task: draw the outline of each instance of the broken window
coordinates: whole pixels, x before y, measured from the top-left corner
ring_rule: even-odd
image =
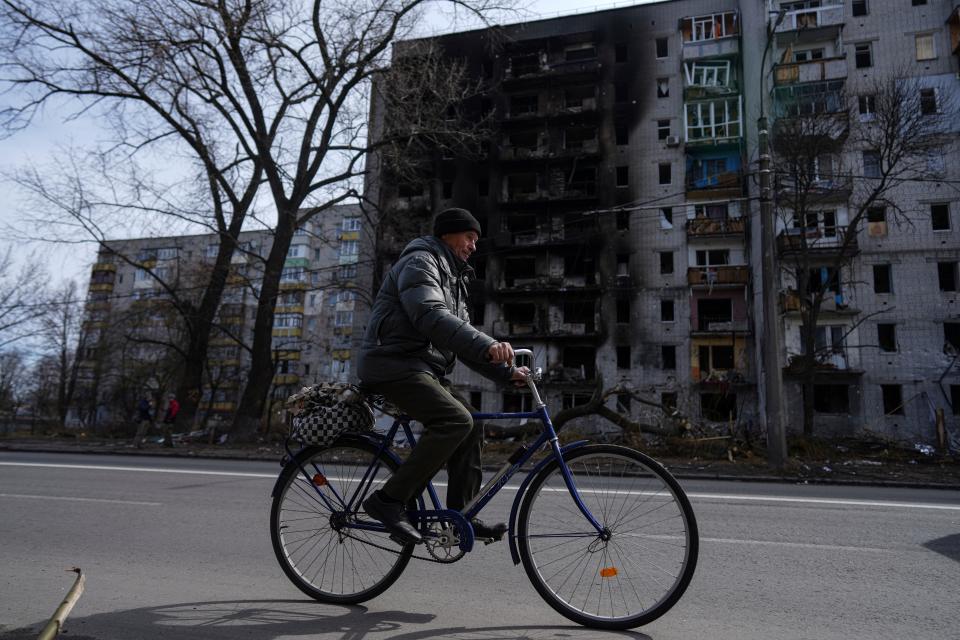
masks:
[[[539,136],[537,131],[520,131],[511,133],[508,137],[508,145],[515,148],[522,148],[530,150],[536,150],[539,145]]]
[[[937,262],[939,287],[940,291],[951,292],[957,291],[957,262]]]
[[[531,281],[535,279],[537,275],[536,266],[536,261],[534,257],[517,257],[506,259],[504,273],[505,284],[509,287],[513,286],[519,281]]]
[[[597,131],[595,127],[569,127],[564,130],[564,148],[570,150],[583,149],[588,146],[597,141]]]
[[[509,303],[503,305],[503,312],[505,320],[512,323],[523,323],[528,324],[533,323],[536,313],[536,306],[532,303]]]
[[[658,140],[666,140],[670,135],[670,119],[658,119],[657,122],[657,128]]]
[[[564,92],[564,106],[571,109],[575,108],[588,109],[595,107],[595,85],[582,85],[565,88]]]
[[[960,323],[952,322],[944,322],[943,327],[944,339],[945,345],[951,345],[956,350],[960,351]]]
[[[616,214],[616,228],[618,231],[627,230],[630,228],[630,211],[619,210]]]
[[[849,414],[849,389],[848,385],[838,384],[816,384],[813,386],[814,402],[814,411],[818,413],[837,414]]]
[[[886,294],[892,293],[891,264],[880,264],[878,265],[873,265],[874,292]]]
[[[949,207],[949,203],[936,203],[930,205],[932,231],[947,231],[951,228],[950,224]]]
[[[617,369],[631,369],[631,348],[627,345],[622,345],[616,347]]]
[[[676,345],[661,345],[661,368],[665,370],[676,370]]]
[[[513,95],[510,99],[510,116],[516,116],[530,114],[536,114],[539,109],[539,99],[538,94],[527,94],[523,95]]]
[[[616,181],[615,183],[617,187],[624,187],[629,186],[629,167],[625,166],[617,166],[615,170],[616,170]]]
[[[562,365],[565,368],[578,370],[578,376],[584,380],[594,380],[596,371],[596,349],[592,347],[567,347],[563,348]]]
[[[664,37],[662,38],[657,38],[655,42],[656,50],[656,58],[660,59],[668,57],[669,53],[669,38]]]
[[[737,415],[737,399],[736,394],[700,393],[700,402],[701,416],[706,420],[718,422],[725,422],[736,419]]]
[[[573,278],[576,277],[583,277],[585,284],[591,285],[595,283],[595,269],[593,257],[589,256],[574,255],[572,256],[566,256],[564,260],[564,276]]]
[[[877,330],[878,344],[881,351],[886,352],[897,352],[896,331],[896,325],[892,323],[877,323]]]
[[[584,324],[583,331],[587,333],[593,332],[595,328],[595,310],[593,301],[573,301],[571,302],[564,302],[562,306],[563,320],[564,324]]]
[[[616,274],[618,277],[625,276],[629,276],[629,262],[630,254],[617,254],[617,269]]]
[[[580,393],[564,393],[562,396],[562,405],[563,409],[568,409],[589,403],[592,396],[590,394]]]
[[[714,249],[710,250],[696,250],[696,262],[697,266],[720,266],[730,264],[730,253],[729,249]]]
[[[513,196],[528,194],[533,194],[537,193],[538,181],[538,176],[533,172],[528,174],[517,174],[507,176],[507,189],[508,195]]]
[[[537,229],[537,219],[536,215],[531,215],[515,214],[504,218],[508,231],[516,233],[534,231]]]
[[[670,274],[674,273],[674,268],[673,251],[665,251],[663,252],[659,252],[660,270],[660,274]]]
[[[902,396],[902,386],[898,384],[886,384],[881,386],[884,415],[904,415],[904,410]]]
[[[841,292],[839,273],[837,270],[824,267],[810,269],[808,272],[807,293],[814,294],[822,291],[832,293],[838,296]]]
[[[664,98],[669,97],[669,78],[664,77],[662,78],[657,78],[656,82],[657,92],[657,98]]]
[[[725,371],[735,369],[734,352],[734,348],[730,345],[701,345],[699,348],[700,371],[704,374],[713,371]]]
[[[565,61],[577,61],[594,59],[597,57],[596,48],[593,44],[583,44],[571,46],[565,50]]]
[[[687,139],[691,141],[740,137],[742,128],[740,102],[740,97],[735,97],[716,100],[696,102],[686,104],[686,131]]]
[[[630,322],[630,299],[617,299],[616,304],[616,319],[617,323],[625,324]]]
[[[541,68],[541,56],[537,54],[525,54],[511,57],[509,61],[509,67],[513,76],[515,77],[538,72]]]
[[[697,313],[698,329],[702,331],[711,330],[711,325],[718,323],[728,323],[732,322],[732,300],[728,298],[724,299],[699,299],[697,302]]]
[[[672,322],[675,320],[674,307],[674,300],[670,299],[663,299],[660,301],[661,319],[662,322]]]

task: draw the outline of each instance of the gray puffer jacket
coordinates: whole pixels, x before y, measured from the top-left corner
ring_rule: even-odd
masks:
[[[387,275],[376,297],[359,354],[358,375],[363,384],[374,384],[402,379],[416,372],[427,372],[439,377],[448,376],[458,357],[471,368],[498,382],[505,383],[510,379],[513,368],[505,365],[494,365],[486,361],[489,348],[497,341],[470,325],[467,304],[467,282],[474,273],[472,268],[459,258],[438,238],[427,236],[411,241]]]

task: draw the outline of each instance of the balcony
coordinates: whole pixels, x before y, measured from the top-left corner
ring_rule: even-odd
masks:
[[[806,148],[819,148],[825,152],[843,143],[849,135],[849,114],[845,111],[827,112],[829,105],[825,103],[795,102],[793,104],[779,103],[777,108],[786,107],[788,111],[794,111],[793,115],[783,115],[774,121],[772,146],[780,153],[790,155],[792,150],[801,144]],[[796,109],[801,108],[805,111],[812,111],[801,115],[796,115]]]
[[[92,272],[116,272],[116,265],[112,263],[97,263],[93,265]]]
[[[850,198],[853,188],[853,182],[851,177],[825,178],[813,180],[807,184],[798,186],[796,181],[788,177],[784,177],[777,180],[777,188],[780,192],[778,199],[780,205],[789,208],[794,199],[802,199],[809,203],[823,204],[832,203],[845,203]]]
[[[812,256],[827,256],[840,254],[849,257],[856,255],[859,251],[856,229],[852,230],[845,226],[794,228],[781,231],[777,237],[777,247],[780,255],[793,255],[804,254]]]
[[[111,282],[105,282],[103,283],[94,283],[89,285],[89,292],[112,292],[115,285]]]
[[[281,281],[279,284],[279,291],[297,291],[304,290],[308,288],[308,283],[304,280],[291,280],[287,281]]]
[[[846,56],[832,58],[774,65],[775,86],[779,86],[811,82],[817,82],[833,80],[846,80],[847,74]]]
[[[686,224],[686,230],[688,239],[695,238],[702,238],[736,236],[745,234],[746,222],[745,218],[727,218],[715,219],[707,217],[701,217],[688,220]]]
[[[820,382],[839,382],[844,379],[851,378],[857,378],[863,375],[864,371],[860,366],[858,359],[854,354],[855,350],[849,350],[844,346],[836,346],[826,350],[814,360],[801,355],[790,355],[787,365],[783,367],[783,373],[786,377],[795,378],[804,376],[812,366],[815,381]]]
[[[714,266],[697,266],[688,268],[688,285],[696,287],[740,287],[748,284],[750,277],[750,267],[745,265],[718,265]]]
[[[681,18],[680,27],[683,45],[681,54],[683,60],[689,60],[708,57],[731,56],[737,56],[740,52],[739,46],[740,22],[738,13],[734,11]]]
[[[790,44],[802,44],[835,39],[839,36],[844,24],[844,4],[833,4],[824,6],[804,8],[786,12],[783,18],[775,29],[776,36],[778,45],[783,46]]]
[[[737,333],[742,334],[750,332],[749,321],[745,318],[734,318],[729,315],[725,316],[702,316],[697,318],[697,324],[692,330],[693,335],[702,334],[704,335]]]
[[[284,328],[274,328],[271,334],[275,337],[300,337],[302,334],[302,327],[286,327]]]
[[[543,323],[532,321],[495,321],[493,327],[493,337],[498,338],[517,339],[519,338],[549,340],[574,339],[599,339],[602,335],[597,331],[595,323],[559,323],[555,326],[544,326]]]
[[[827,292],[821,301],[820,312],[832,316],[851,316],[858,315],[862,312],[848,303],[848,299],[841,294],[835,294]],[[795,289],[790,288],[781,291],[779,297],[782,314],[789,316],[798,316],[804,308],[804,302]]]
[[[522,295],[527,296],[531,294],[557,294],[569,292],[599,292],[600,288],[597,284],[597,274],[591,274],[589,278],[585,276],[550,276],[502,278],[498,281],[496,288],[490,292],[493,296],[504,295]]]
[[[730,171],[706,175],[702,171],[694,170],[688,170],[685,185],[687,199],[695,200],[718,200],[738,198],[743,195],[744,185],[744,177],[742,171]]]
[[[515,57],[509,61],[504,72],[503,82],[505,86],[514,86],[520,83],[527,85],[538,83],[552,78],[569,77],[578,77],[591,78],[598,75],[602,67],[598,59],[594,59],[571,61],[549,61],[545,52],[538,55],[533,54],[526,56],[522,56],[522,61]]]

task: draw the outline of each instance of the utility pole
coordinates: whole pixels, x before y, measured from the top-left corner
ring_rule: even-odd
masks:
[[[775,251],[775,226],[773,202],[771,194],[772,176],[768,123],[767,118],[761,114],[758,123],[760,201],[762,301],[763,309],[763,331],[761,344],[764,375],[768,462],[772,468],[782,468],[787,458],[786,436],[782,414],[782,365],[780,355],[780,328]]]
[[[766,74],[765,61],[774,37],[775,31],[786,15],[785,9],[781,8],[767,31],[767,38],[760,65],[760,113],[758,123],[761,249],[761,276],[763,315],[763,330],[761,342],[766,417],[768,464],[777,470],[783,467],[787,458],[786,434],[782,411],[783,392],[782,377],[782,364],[780,356],[781,333],[777,284],[778,278],[776,256],[774,209],[772,195],[772,173],[769,137],[769,127],[764,108],[765,99],[764,82]]]

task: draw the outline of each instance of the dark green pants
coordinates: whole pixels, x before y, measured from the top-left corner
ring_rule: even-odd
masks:
[[[448,473],[447,508],[461,510],[479,491],[482,479],[481,452],[483,437],[483,423],[475,423],[469,413],[474,410],[463,397],[452,389],[448,380],[436,378],[426,373],[419,373],[402,380],[368,386],[373,393],[382,395],[406,414],[423,425],[424,431],[408,458],[385,484],[382,489],[389,497],[406,502],[419,494],[438,471],[446,465]]]

